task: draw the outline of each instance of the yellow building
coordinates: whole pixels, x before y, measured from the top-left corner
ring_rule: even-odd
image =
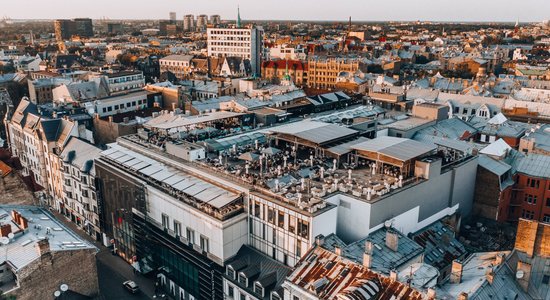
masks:
[[[308,62],[308,66],[307,83],[309,87],[322,89],[335,88],[338,76],[340,72],[348,72],[355,73],[359,68],[359,62],[356,60],[351,60],[333,58],[329,59],[310,59]]]

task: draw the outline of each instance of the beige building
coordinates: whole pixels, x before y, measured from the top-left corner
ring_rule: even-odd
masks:
[[[332,89],[336,87],[337,77],[342,71],[354,73],[359,69],[359,61],[340,59],[330,58],[332,59],[309,59],[308,64],[307,85],[313,88],[328,89]]]
[[[183,79],[191,73],[191,61],[194,57],[190,55],[170,55],[159,60],[160,69],[160,73],[169,72],[173,73],[178,79]]]

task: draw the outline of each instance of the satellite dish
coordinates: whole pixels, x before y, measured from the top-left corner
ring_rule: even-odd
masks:
[[[524,271],[522,270],[518,270],[516,274],[516,278],[518,279],[522,279],[524,276]]]
[[[8,237],[1,237],[0,239],[0,243],[3,245],[7,245],[10,241]]]
[[[67,284],[61,284],[60,289],[62,292],[66,292],[69,288]]]
[[[7,237],[11,240],[12,239],[14,238],[14,234],[11,232],[10,232]]]
[[[61,294],[62,293],[58,290],[57,289],[54,293],[54,297],[56,297],[56,298],[60,296]]]

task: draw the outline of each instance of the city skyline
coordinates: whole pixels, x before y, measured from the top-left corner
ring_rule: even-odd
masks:
[[[472,22],[514,22],[518,20],[522,22],[539,22],[549,18],[545,13],[550,11],[550,3],[539,0],[526,0],[521,3],[523,7],[538,7],[537,11],[531,11],[509,8],[516,3],[508,0],[502,1],[485,1],[465,0],[459,5],[453,2],[428,0],[412,1],[399,0],[381,4],[374,1],[365,1],[347,0],[344,5],[327,0],[316,1],[315,6],[331,8],[320,11],[313,11],[311,1],[292,2],[288,0],[276,1],[267,1],[259,8],[256,2],[249,0],[231,0],[222,2],[215,0],[200,2],[162,0],[153,8],[138,5],[129,13],[128,6],[135,5],[137,1],[125,0],[113,1],[101,0],[93,2],[58,0],[39,10],[31,10],[27,8],[40,4],[38,0],[23,0],[15,4],[4,5],[1,17],[9,17],[13,19],[49,19],[83,17],[98,19],[105,17],[111,19],[168,19],[169,12],[177,12],[177,19],[182,19],[184,14],[220,14],[223,19],[235,19],[239,4],[243,20],[300,20],[325,21],[346,20],[351,16],[353,21],[436,21],[451,22],[455,21]],[[358,10],[356,6],[362,6],[365,10]],[[449,10],[450,5],[457,6]],[[74,9],[65,9],[73,5]]]

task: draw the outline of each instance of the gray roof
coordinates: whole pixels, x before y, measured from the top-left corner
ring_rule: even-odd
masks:
[[[410,262],[423,253],[423,248],[417,243],[401,233],[397,230],[391,229],[398,234],[398,250],[394,251],[387,247],[385,241],[387,228],[383,227],[371,233],[368,237],[352,243],[348,244],[344,242],[334,234],[325,237],[323,248],[333,252],[336,244],[342,249],[342,254],[345,258],[350,259],[362,265],[366,241],[371,241],[373,245],[373,261],[371,267],[372,270],[387,274],[392,269],[396,269]]]
[[[75,137],[71,137],[69,141],[65,147],[60,155],[60,159],[67,163],[69,163],[78,168],[81,172],[95,174],[94,169],[92,168],[94,160],[100,156],[101,150],[93,145],[86,142]]]
[[[40,257],[35,247],[38,241],[47,238],[52,252],[63,251],[71,251],[83,249],[96,249],[94,246],[71,231],[67,228],[46,210],[32,206],[24,206],[2,205],[0,208],[0,220],[4,224],[10,224],[14,238],[7,244],[5,254],[0,256],[0,264],[7,260],[14,266],[16,270],[19,270]],[[11,210],[15,210],[28,221],[29,226],[24,232],[14,219],[12,219]]]
[[[254,280],[254,282],[259,282],[265,290],[264,297],[262,297],[254,292],[254,283],[249,281],[248,287],[244,287],[237,280],[230,278],[226,275],[225,276],[228,280],[242,288],[259,299],[270,299],[271,291],[278,291],[287,276],[290,272],[291,268],[246,245],[245,245],[240,248],[238,252],[226,265],[232,267],[236,273],[240,272],[249,273],[254,273],[254,278],[248,280]],[[283,295],[279,293],[282,300]]]
[[[411,139],[383,136],[382,136],[377,138],[352,146],[353,149],[364,151],[376,152],[403,161],[412,159],[436,150],[436,146],[431,143],[422,143]]]
[[[310,141],[319,144],[324,144],[334,140],[357,134],[358,132],[355,130],[333,124],[329,124],[321,122],[304,120],[306,121],[302,121],[293,123],[276,127],[270,129],[271,132],[292,135],[302,139]]]
[[[546,178],[550,178],[550,156],[543,155],[537,154],[530,154],[525,157],[519,158],[519,162],[517,162],[516,171],[521,173],[535,177]]]
[[[479,155],[478,164],[482,167],[493,173],[498,176],[500,176],[507,172],[507,171],[511,170],[511,166],[504,162],[497,160],[494,159],[486,155],[481,154],[483,155]]]

